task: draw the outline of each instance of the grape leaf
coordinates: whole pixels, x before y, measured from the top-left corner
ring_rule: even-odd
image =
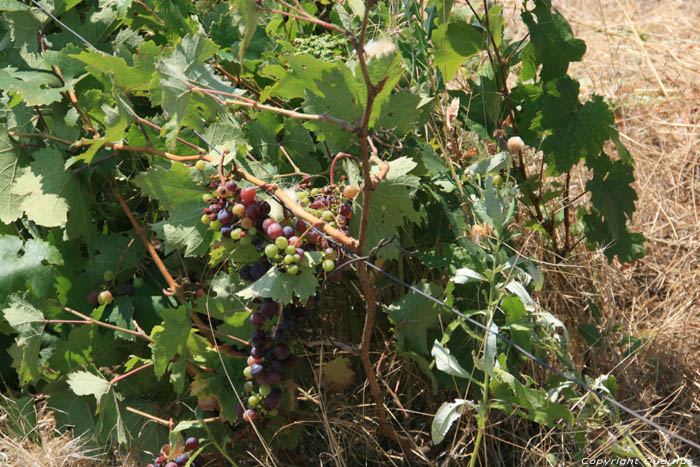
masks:
[[[101,398],[109,392],[111,386],[109,381],[100,376],[95,375],[86,371],[80,371],[69,374],[67,382],[72,391],[77,395],[93,395],[99,404]]]
[[[151,76],[153,70],[146,66],[141,67],[137,66],[129,66],[123,58],[104,54],[104,53],[93,51],[72,55],[72,57],[84,63],[88,72],[97,77],[108,76],[117,88],[126,91],[132,92],[148,90],[150,86]]]
[[[567,77],[557,80],[548,87],[548,94],[544,99],[542,111],[542,127],[551,130],[551,134],[546,137],[542,144],[545,160],[548,165],[548,172],[552,174],[559,174],[567,172],[572,167],[583,157],[593,157],[599,154],[603,148],[603,144],[616,133],[614,128],[615,120],[614,113],[600,96],[595,95],[582,106],[578,100],[579,90],[579,82]]]
[[[144,246],[138,239],[134,239],[135,235],[132,232],[132,236],[118,234],[102,235],[94,246],[99,253],[92,255],[89,259],[86,269],[87,276],[93,278],[93,282],[100,280],[106,270],[116,271],[119,270],[119,277],[124,279],[133,274],[135,269],[140,265],[145,252]]]
[[[574,38],[570,27],[565,18],[557,11],[551,9],[551,0],[535,0],[535,9],[531,11],[526,10],[520,15],[530,31],[530,43],[533,44],[536,63],[543,65],[540,74],[541,79],[546,80],[556,79],[566,74],[570,62],[581,60],[586,50],[585,41]],[[537,18],[537,23],[533,17],[533,13]]]
[[[44,148],[37,151],[34,155],[35,160],[28,169],[23,170],[12,189],[13,193],[23,197],[20,208],[26,212],[27,218],[42,226],[55,227],[67,223],[66,227],[69,238],[73,239],[84,235],[89,237],[94,230],[90,210],[93,198],[81,181],[77,174],[64,170],[64,160],[60,151],[53,148]]]
[[[431,50],[434,57],[434,64],[440,70],[444,82],[451,81],[454,77],[461,65],[465,62],[466,58],[458,53],[451,44],[448,33],[449,24],[445,23],[440,25],[432,31],[431,40],[433,46]]]
[[[177,355],[184,356],[188,355],[186,344],[190,335],[191,327],[190,314],[187,306],[184,305],[176,309],[172,309],[164,310],[161,314],[163,321],[162,325],[155,326],[150,334],[154,341],[152,345],[154,366],[154,372],[159,379],[165,372],[171,359]]]
[[[40,372],[39,356],[44,325],[44,317],[42,313],[27,301],[17,296],[12,296],[7,307],[3,312],[5,319],[19,334],[14,345],[10,348],[9,352],[13,359],[13,367],[17,369],[19,379],[21,384],[26,384],[38,379]]]
[[[377,245],[382,239],[389,238],[396,234],[399,227],[406,226],[409,222],[418,223],[422,221],[422,214],[413,207],[413,195],[419,186],[419,178],[408,174],[417,164],[409,158],[402,157],[389,162],[389,170],[385,178],[376,188],[371,197],[367,233],[367,248],[370,249]],[[350,225],[353,234],[356,238],[360,226],[362,199],[363,195],[361,191],[353,206],[353,214]],[[383,258],[394,259],[398,257],[398,249],[392,245],[388,245],[378,251],[378,256]],[[374,176],[378,173],[378,167],[373,167]]]
[[[23,244],[19,237],[4,235],[0,237],[0,265],[0,304],[2,304],[10,294],[27,288],[31,289],[34,295],[41,298],[46,298],[53,287],[53,266],[60,265],[64,262],[57,248],[42,240],[32,239]]]
[[[322,72],[320,79],[315,82],[318,93],[307,89],[304,106],[304,110],[310,113],[325,114],[339,118],[351,123],[362,118],[364,106],[364,95],[366,91],[364,87],[347,67],[337,65],[330,70]]]
[[[21,167],[19,154],[14,151],[12,143],[7,132],[6,126],[0,124],[0,222],[6,224],[10,223],[21,217],[22,213],[20,206],[22,200],[24,196],[12,192],[12,187],[20,172]]]
[[[439,311],[435,303],[414,292],[410,292],[397,302],[385,307],[391,321],[394,325],[397,336],[397,346],[402,350],[411,350],[423,355],[429,355],[427,340],[427,332],[428,328],[435,326],[439,323]],[[439,287],[424,284],[423,289],[429,294],[434,296],[439,295]]]
[[[209,192],[204,186],[200,186],[194,183],[189,174],[189,168],[183,164],[178,162],[153,165],[147,172],[140,173],[133,181],[142,190],[144,194],[159,201],[163,209],[170,210],[176,209],[179,204],[190,202],[201,201],[202,195]]]
[[[61,81],[57,76],[50,72],[38,71],[19,71],[12,67],[6,67],[0,70],[0,88],[8,92],[19,94],[22,98],[26,105],[35,106],[46,105],[60,101],[63,97],[62,92],[72,89],[67,86],[63,86]]]
[[[179,204],[169,214],[167,219],[151,225],[160,238],[165,239],[165,253],[166,255],[175,250],[185,248],[184,256],[200,256],[206,253],[213,236],[213,231],[206,225],[201,222],[202,210],[206,205],[201,200],[196,202],[187,202]]]
[[[285,271],[281,271],[274,267],[270,268],[265,275],[236,294],[242,298],[251,300],[258,297],[268,297],[274,300],[281,300],[284,304],[291,303],[294,295],[298,296],[303,302],[315,294],[318,283],[314,268],[303,266],[299,268],[302,273],[296,276],[292,276]],[[310,253],[306,253],[306,257],[310,257]]]

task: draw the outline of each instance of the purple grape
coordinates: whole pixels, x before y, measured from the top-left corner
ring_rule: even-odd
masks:
[[[227,191],[231,193],[235,192],[237,185],[235,181],[231,180],[230,180],[226,182],[225,187]]]
[[[175,463],[179,466],[181,467],[185,465],[189,459],[189,455],[185,453],[183,453],[175,459]]]
[[[94,306],[98,306],[98,297],[100,292],[96,290],[93,290],[88,294],[87,299],[88,303]]]
[[[220,206],[217,204],[212,204],[209,208],[210,212],[213,213],[217,213],[221,210],[221,206]]]
[[[265,355],[265,350],[263,346],[253,346],[250,351],[250,355],[257,359],[263,358]]]
[[[242,418],[245,411],[245,409],[241,404],[237,404],[235,408],[236,415],[240,418]]]
[[[261,307],[260,312],[267,318],[271,318],[277,315],[278,313],[279,307],[277,303],[273,302],[265,302]]]
[[[251,340],[254,346],[260,345],[260,344],[264,343],[267,337],[264,331],[260,330],[261,329],[257,329],[252,333],[251,338]]]
[[[252,220],[256,220],[260,215],[260,212],[257,204],[253,203],[255,204],[251,204],[246,207],[246,216],[252,219]]]
[[[223,209],[218,211],[217,219],[222,223],[222,224],[227,225],[231,223],[233,219],[233,215],[227,210]]]
[[[289,348],[287,344],[278,344],[273,348],[275,357],[279,360],[285,360],[290,357],[290,352]]]
[[[270,204],[266,201],[261,201],[258,205],[261,217],[262,216],[266,216],[270,213],[271,208]]]
[[[263,325],[265,321],[265,317],[263,314],[255,312],[257,313],[251,313],[250,320],[251,322],[254,326],[259,327],[263,326]]]
[[[316,232],[312,230],[311,232],[310,230],[306,236],[306,238],[310,243],[314,244],[318,244],[321,238],[319,233]]]
[[[230,238],[233,228],[231,225],[223,225],[220,230],[223,237],[226,238]]]
[[[249,265],[244,265],[240,270],[240,278],[246,281],[253,281],[252,274],[252,267]]]
[[[271,224],[270,224],[266,231],[270,238],[274,240],[282,235],[283,235],[283,230],[280,224],[275,222]]]
[[[261,365],[256,363],[251,366],[251,375],[254,377],[259,374],[260,374],[264,371],[264,367]]]
[[[251,277],[253,281],[256,281],[262,277],[270,268],[271,264],[267,262],[262,262],[254,265],[251,270]]]
[[[268,384],[278,384],[282,379],[282,374],[276,371],[270,371],[266,372],[266,380]]]
[[[269,395],[265,398],[263,402],[264,406],[267,410],[271,410],[279,407],[280,401],[281,401],[282,391],[279,387],[274,387]]]
[[[347,218],[351,217],[352,213],[352,208],[351,204],[347,203],[345,203],[341,205],[340,210],[340,214],[345,217]]]
[[[166,464],[165,463],[165,467],[178,467],[178,463],[177,465],[176,463],[171,461]]]
[[[303,220],[299,219],[297,219],[295,223],[295,228],[297,232],[303,232],[307,229],[307,225]]]
[[[199,442],[197,438],[193,437],[188,437],[185,443],[186,449],[193,451],[197,449],[199,445]]]
[[[268,382],[268,376],[266,371],[264,371],[254,377],[256,383],[260,385],[269,383]]]
[[[294,235],[294,228],[290,226],[285,226],[283,229],[283,235],[287,238],[289,239],[290,238]]]
[[[263,231],[264,229],[266,233],[267,231],[267,230],[271,224],[275,223],[274,219],[268,217],[263,221],[262,225]]]

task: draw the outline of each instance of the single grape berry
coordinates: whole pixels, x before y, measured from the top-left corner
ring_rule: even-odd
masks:
[[[243,387],[245,392],[249,393],[253,391],[254,387],[253,383],[250,381],[246,381]]]
[[[248,399],[248,405],[251,407],[256,407],[259,405],[260,401],[259,397],[256,395],[251,395]]]
[[[244,412],[242,416],[243,420],[247,422],[251,422],[254,421],[256,414],[254,410],[249,409]]]
[[[257,205],[258,204],[251,204],[246,207],[246,217],[248,217],[254,220],[258,219],[260,215],[260,211]]]
[[[167,467],[179,467],[177,466],[179,465],[174,462],[171,461],[169,462],[164,466]]]
[[[113,280],[114,278],[114,272],[111,270],[106,270],[103,275],[104,281],[109,282]]]
[[[231,193],[235,192],[237,185],[235,181],[231,180],[230,180],[225,183],[225,187],[227,191]]]
[[[89,303],[94,306],[96,306],[100,303],[98,303],[98,298],[100,294],[100,292],[96,290],[94,290],[88,294],[87,299],[88,303]]]
[[[251,203],[254,201],[256,194],[256,189],[251,187],[248,187],[241,189],[240,195],[243,202],[247,204]]]
[[[265,368],[261,365],[256,363],[250,366],[250,372],[253,377],[263,372]]]
[[[197,438],[193,437],[190,437],[185,441],[185,445],[188,450],[195,450],[199,447],[199,442]]]
[[[285,236],[281,236],[275,239],[275,246],[281,250],[284,250],[289,244],[288,240]]]
[[[257,327],[262,327],[265,321],[265,317],[263,314],[259,313],[252,313],[250,317],[250,320],[253,325]]]
[[[221,233],[224,238],[231,238],[231,234],[233,229],[230,225],[225,225],[221,227]]]
[[[279,223],[275,222],[276,223],[273,223],[268,227],[266,231],[269,236],[274,240],[283,235],[283,230]]]
[[[232,212],[235,216],[240,217],[241,217],[245,216],[246,208],[243,204],[237,203],[232,208]]]
[[[225,198],[228,194],[228,193],[225,187],[221,185],[217,187],[217,195],[221,198]]]
[[[219,211],[217,215],[217,220],[222,223],[220,224],[226,225],[230,224],[233,220],[233,215],[228,211],[224,209],[223,209]]]
[[[210,216],[206,214],[204,214],[200,219],[203,224],[209,224],[211,221]]]
[[[272,387],[268,384],[264,384],[260,386],[259,391],[259,392],[262,397],[266,397],[271,393]]]
[[[293,276],[296,276],[299,272],[299,268],[297,265],[293,264],[287,267],[287,273],[288,273]]]
[[[276,245],[272,244],[268,244],[264,249],[265,255],[271,258],[275,257],[279,252],[279,251]]]
[[[254,224],[253,220],[249,217],[243,217],[241,220],[240,224],[243,229],[250,229]]]
[[[189,455],[185,453],[184,453],[180,455],[175,459],[175,463],[180,467],[184,466],[187,462],[189,459]]]
[[[214,198],[211,194],[212,193],[206,193],[202,195],[202,199],[204,202],[208,202]]]
[[[236,415],[240,418],[242,418],[244,414],[245,410],[245,409],[241,404],[237,404],[235,408]]]
[[[354,198],[359,192],[360,191],[358,187],[351,185],[349,185],[345,187],[343,191],[343,195],[347,198]]]
[[[98,298],[98,303],[101,305],[107,305],[113,302],[113,297],[110,291],[105,290],[105,291],[100,292]]]
[[[352,215],[352,207],[349,203],[345,203],[341,205],[340,210],[340,214],[346,218],[347,219],[349,219]]]
[[[245,367],[243,371],[243,373],[244,377],[249,379],[252,378],[251,367]]]
[[[333,270],[335,266],[334,261],[329,259],[325,260],[324,260],[322,264],[322,267],[324,271],[329,272]]]
[[[283,229],[283,234],[287,239],[292,237],[294,234],[294,228],[290,226],[285,226]]]
[[[198,160],[195,164],[195,168],[200,171],[202,171],[204,170],[206,166],[206,162],[203,160]]]
[[[271,318],[277,315],[279,311],[279,307],[277,303],[272,301],[267,302],[263,303],[259,311],[268,318]]]

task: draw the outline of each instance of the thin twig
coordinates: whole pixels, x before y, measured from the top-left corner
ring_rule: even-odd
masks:
[[[142,331],[135,331],[123,328],[100,321],[96,320],[73,309],[66,306],[62,306],[57,302],[53,302],[55,306],[57,306],[63,310],[74,315],[79,317],[85,321],[83,322],[74,324],[91,324],[96,325],[107,328],[113,330],[122,332],[133,335],[153,343],[153,339]]]

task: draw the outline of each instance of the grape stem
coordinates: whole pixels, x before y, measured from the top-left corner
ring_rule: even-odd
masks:
[[[54,305],[69,313],[81,318],[84,321],[66,320],[47,320],[46,323],[57,324],[63,323],[70,324],[81,324],[98,325],[113,330],[122,332],[133,335],[153,343],[153,339],[141,330],[142,331],[136,331],[123,328],[96,320],[73,309],[66,306],[63,306],[57,302],[53,302]]]
[[[109,383],[111,387],[120,381],[140,371],[153,366],[153,362],[149,362],[145,364],[122,375],[120,375],[112,379]]]
[[[338,152],[332,161],[330,171],[330,185],[332,186],[334,185],[335,167],[336,163],[339,159],[346,158],[350,158],[356,161],[360,166],[363,162],[357,157],[344,152]]]

